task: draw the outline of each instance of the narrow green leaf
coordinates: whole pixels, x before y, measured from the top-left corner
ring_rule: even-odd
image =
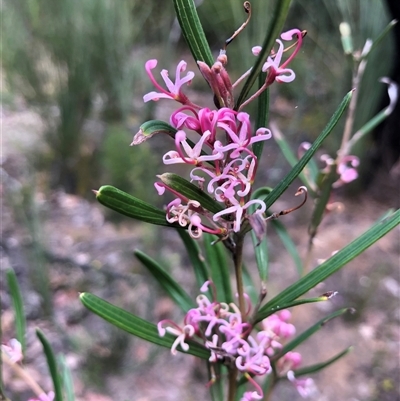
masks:
[[[213,213],[217,213],[223,210],[223,206],[209,196],[206,192],[202,191],[199,187],[195,185],[178,175],[173,173],[165,173],[157,177],[163,182],[163,183],[174,191],[184,196],[190,200],[195,200],[199,202],[201,206],[207,210],[211,211]]]
[[[176,14],[180,26],[184,37],[189,46],[191,52],[195,61],[202,61],[211,66],[214,62],[210,48],[207,41],[201,24],[197,12],[195,5],[193,0],[173,0]]]
[[[217,300],[220,302],[224,302],[229,303],[233,302],[232,293],[230,282],[230,277],[225,248],[221,242],[214,242],[218,240],[218,237],[208,234],[203,234],[206,259],[209,266],[209,271],[210,271],[212,280],[216,288],[217,294]]]
[[[16,335],[17,340],[21,343],[23,355],[25,356],[26,350],[26,320],[25,316],[22,296],[14,270],[11,269],[6,271],[7,281],[8,285],[13,306],[14,310],[15,319]]]
[[[85,307],[115,326],[135,336],[163,347],[170,348],[175,341],[176,337],[169,333],[166,333],[164,337],[160,337],[158,333],[157,326],[118,307],[113,305],[102,299],[90,293],[81,293],[80,296],[81,301]],[[185,340],[189,345],[189,349],[186,353],[178,346],[178,351],[193,355],[203,359],[208,359],[210,355],[209,351],[202,346],[192,341]]]
[[[177,225],[168,223],[166,219],[165,211],[159,209],[112,186],[106,185],[101,187],[98,191],[95,191],[96,199],[105,206],[123,215],[142,221],[157,225],[172,227],[177,227]]]
[[[182,240],[184,244],[190,260],[191,264],[193,268],[196,279],[197,285],[200,288],[209,278],[209,273],[205,262],[204,257],[200,248],[197,241],[190,237],[186,230],[177,229],[177,231]]]
[[[209,375],[210,380],[216,380],[209,387],[209,389],[212,401],[221,401],[225,399],[224,394],[224,380],[222,379],[227,372],[222,372],[227,369],[221,364],[213,364],[208,362],[207,364]]]
[[[301,258],[299,254],[296,246],[286,229],[285,225],[280,221],[275,219],[270,221],[270,222],[275,229],[278,235],[289,254],[292,258],[296,267],[299,276],[303,276],[303,264]]]
[[[240,93],[235,106],[236,111],[245,100],[261,71],[262,67],[270,53],[274,45],[277,38],[280,37],[290,6],[291,0],[281,0],[274,3],[276,3],[270,25],[268,27],[264,41],[262,45],[262,49]]]
[[[297,306],[306,304],[311,303],[322,302],[330,300],[328,295],[322,295],[322,296],[310,298],[304,298],[293,301],[286,304],[282,304],[277,306],[273,308],[267,313],[265,315],[263,318],[265,318],[279,311]]]
[[[325,128],[315,141],[310,148],[288,174],[271,192],[265,199],[267,209],[276,201],[289,186],[297,177],[307,164],[326,138],[333,130],[349,103],[352,95],[352,91],[350,91],[344,98],[336,111],[330,120]]]
[[[375,224],[367,231],[363,234],[305,276],[284,290],[260,309],[256,317],[257,322],[263,319],[279,305],[289,304],[337,271],[389,232],[398,225],[400,224],[400,210],[398,210],[384,220]]]
[[[335,182],[338,176],[336,170],[336,164],[331,164],[329,173],[325,174],[320,187],[320,193],[318,198],[316,199],[310,223],[308,230],[310,237],[311,242],[316,234],[319,226],[322,220],[326,210],[326,205],[328,204],[330,197],[333,183]]]
[[[59,363],[60,368],[61,366],[62,376],[62,381],[65,394],[66,398],[66,401],[75,401],[74,388],[72,376],[71,372],[67,364],[64,356],[63,355],[59,355],[58,359]]]
[[[286,139],[277,127],[274,129],[272,129],[273,134],[273,138],[279,147],[283,155],[291,167],[295,167],[299,160],[295,155]],[[315,196],[314,192],[316,188],[315,183],[311,182],[310,181],[304,172],[300,172],[298,177],[302,182],[311,192],[311,196]],[[311,158],[310,162],[313,160]]]
[[[368,58],[368,57],[372,52],[373,50],[379,46],[381,42],[389,33],[395,26],[398,22],[398,21],[394,19],[395,20],[390,21],[389,23],[378,36],[374,41],[373,39],[373,43],[370,49],[366,55],[361,58]]]
[[[252,240],[255,254],[256,262],[261,282],[266,282],[268,278],[269,263],[268,250],[268,245],[266,235],[259,243],[253,229],[251,235]]]
[[[62,401],[63,399],[62,387],[61,378],[59,373],[57,364],[55,356],[51,346],[44,334],[41,330],[37,328],[36,330],[36,334],[42,345],[46,358],[49,369],[52,379],[54,388],[55,396],[55,401]]]
[[[164,290],[178,306],[180,306],[183,311],[186,312],[190,309],[196,307],[195,303],[192,299],[184,290],[172,277],[160,264],[150,257],[142,252],[137,250],[133,253],[139,260],[149,271],[157,281]]]
[[[259,294],[258,293],[256,287],[248,269],[244,263],[243,265],[243,274],[244,292],[248,295],[249,295],[251,301],[253,305],[255,305],[258,299]]]
[[[173,127],[169,124],[163,121],[159,120],[149,120],[141,125],[138,132],[134,137],[133,141],[131,145],[138,145],[146,141],[152,137],[157,134],[166,134],[174,138],[177,131],[177,129]]]
[[[295,377],[297,377],[307,375],[318,372],[319,371],[332,364],[341,358],[349,353],[354,348],[351,346],[346,349],[325,362],[320,363],[295,370],[294,373]]]
[[[267,127],[269,122],[269,106],[270,92],[268,87],[258,98],[257,111],[256,126],[256,130],[262,127]],[[252,148],[253,152],[259,161],[263,152],[264,141],[253,143]],[[259,73],[259,81],[258,85],[260,89],[264,83],[266,78],[266,73]]]
[[[326,317],[322,319],[305,331],[284,346],[271,360],[277,360],[286,354],[286,353],[291,351],[310,337],[315,333],[321,329],[326,323],[333,319],[346,313],[350,309],[344,308],[334,312]]]

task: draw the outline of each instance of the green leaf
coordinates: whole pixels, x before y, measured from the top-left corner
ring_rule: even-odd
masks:
[[[299,160],[295,155],[290,146],[290,145],[283,135],[277,127],[272,128],[273,136],[272,136],[275,141],[279,147],[283,155],[292,168],[297,164]],[[315,191],[316,187],[315,183],[311,182],[308,178],[304,172],[300,172],[298,176],[302,182],[311,192],[311,196],[315,197]],[[310,162],[313,160],[311,158]]]
[[[295,370],[294,371],[295,378],[296,377],[307,375],[318,372],[319,371],[332,364],[341,358],[349,353],[354,348],[351,346],[346,349],[333,357],[330,359],[324,362],[309,366]]]
[[[58,359],[60,368],[61,366],[62,374],[62,382],[66,397],[66,401],[75,401],[74,388],[72,376],[71,372],[67,364],[64,356],[59,354]]]
[[[219,239],[217,237],[209,234],[203,234],[206,259],[209,266],[209,270],[211,273],[211,277],[217,292],[217,300],[220,302],[224,302],[229,303],[233,302],[232,293],[230,282],[230,274],[226,256],[226,252],[222,242],[215,242]]]
[[[287,353],[291,351],[310,337],[315,333],[321,329],[326,323],[333,319],[346,313],[350,309],[344,308],[334,312],[328,316],[322,319],[288,343],[280,350],[278,354],[273,356],[272,360],[276,361]]]
[[[289,254],[292,258],[296,267],[299,276],[303,276],[303,265],[302,261],[295,244],[286,229],[283,223],[276,219],[269,221],[275,229],[278,235]]]
[[[157,225],[172,227],[176,227],[178,225],[167,223],[165,211],[159,209],[112,186],[106,185],[101,187],[98,191],[95,191],[96,199],[105,206],[123,215],[142,221]]]
[[[195,5],[193,0],[173,0],[176,14],[180,26],[184,37],[189,46],[191,52],[195,61],[202,61],[211,66],[214,62],[210,48],[207,41],[201,24],[197,12]]]
[[[337,271],[389,232],[398,225],[400,224],[400,210],[398,210],[385,219],[373,225],[370,229],[316,268],[305,276],[284,290],[260,309],[256,317],[256,322],[260,321],[270,314],[277,306],[289,304]]]
[[[25,316],[22,296],[14,270],[11,269],[6,272],[7,281],[14,310],[15,317],[16,337],[20,343],[22,347],[22,352],[25,357],[26,351],[26,320]]]
[[[183,311],[186,312],[190,309],[196,307],[195,303],[191,298],[175,280],[171,276],[162,266],[150,257],[142,252],[137,250],[133,253],[139,260],[149,271],[158,282],[164,290],[178,306],[180,306]]]
[[[115,326],[135,336],[163,347],[170,348],[175,341],[176,337],[167,332],[164,337],[160,337],[158,333],[157,327],[153,324],[122,309],[109,303],[106,301],[90,293],[81,293],[80,298],[85,307]],[[186,353],[178,346],[178,351],[193,355],[203,359],[208,359],[210,355],[209,351],[201,345],[189,340],[185,340],[189,345],[189,349]]]
[[[304,168],[321,145],[325,138],[330,134],[342,115],[349,103],[352,95],[352,91],[350,91],[344,98],[336,111],[333,115],[325,128],[315,141],[310,148],[288,174],[271,192],[265,199],[267,209],[276,201],[289,186],[297,177]]]
[[[271,20],[271,23],[268,27],[264,41],[262,45],[262,49],[240,93],[234,109],[238,110],[241,104],[245,101],[247,96],[261,71],[262,67],[270,53],[275,43],[276,39],[280,36],[288,13],[291,0],[282,0],[275,2],[276,6],[275,6]]]
[[[210,380],[216,380],[209,387],[210,395],[212,401],[221,401],[225,399],[224,394],[224,382],[223,377],[226,376],[226,367],[220,364],[210,363],[208,361],[207,366]]]
[[[36,330],[36,334],[42,345],[46,358],[49,369],[52,379],[54,388],[55,396],[55,401],[63,401],[62,385],[55,356],[51,346],[44,334],[41,330],[37,328]]]
[[[367,54],[362,57],[363,58],[368,58],[368,57],[372,52],[375,48],[378,48],[383,39],[384,39],[395,26],[398,22],[398,21],[394,19],[395,20],[390,21],[389,23],[378,36],[374,41],[373,39],[373,43]]]
[[[268,243],[265,235],[259,244],[257,237],[252,229],[251,236],[252,240],[255,254],[256,262],[261,282],[266,282],[268,278],[269,263],[268,250]]]
[[[178,130],[165,122],[160,120],[149,120],[141,125],[139,131],[135,136],[133,141],[131,145],[138,145],[146,141],[156,134],[166,134],[174,138],[177,131]]]
[[[265,318],[279,311],[297,306],[306,304],[319,302],[328,301],[330,297],[332,294],[327,293],[318,297],[308,298],[304,298],[293,301],[286,304],[284,304],[277,306],[273,308],[267,313],[265,315],[263,318]]]
[[[167,186],[175,192],[184,196],[190,200],[195,200],[199,202],[202,207],[214,213],[218,213],[224,209],[221,204],[218,203],[205,192],[195,185],[178,175],[173,173],[165,173],[157,177]]]
[[[258,299],[258,293],[256,289],[256,287],[252,278],[245,264],[243,264],[243,276],[244,292],[248,295],[249,295],[251,301],[253,305],[255,305]]]
[[[197,242],[185,231],[181,229],[177,229],[177,231],[182,240],[184,244],[190,260],[191,264],[193,268],[196,279],[197,285],[200,288],[209,278],[209,273],[205,262],[204,257],[201,252],[202,252]]]
[[[310,241],[312,241],[316,234],[319,226],[322,220],[326,210],[326,206],[329,201],[332,189],[332,184],[337,180],[336,164],[331,164],[329,173],[325,174],[320,187],[320,192],[319,196],[316,200],[308,230],[310,237]]]

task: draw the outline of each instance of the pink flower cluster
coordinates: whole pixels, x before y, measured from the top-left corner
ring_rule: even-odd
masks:
[[[224,204],[225,209],[213,215],[202,208],[198,202],[191,200],[180,194],[167,206],[167,221],[172,222],[178,222],[182,226],[188,226],[189,232],[195,238],[199,237],[203,231],[215,234],[226,234],[231,231],[238,232],[241,226],[242,219],[249,207],[254,204],[257,208],[256,213],[261,214],[265,212],[265,203],[259,200],[250,200],[252,186],[257,168],[257,159],[251,149],[252,144],[267,140],[272,136],[267,128],[260,128],[252,135],[250,116],[244,112],[237,112],[225,107],[218,110],[202,109],[198,110],[185,106],[173,113],[170,122],[178,130],[175,136],[175,150],[168,151],[163,157],[164,164],[186,163],[194,167],[190,173],[191,182],[197,182],[200,187],[218,201]],[[195,131],[199,136],[198,142],[193,147],[189,144],[185,130]],[[163,183],[156,183],[155,186],[161,196],[168,187]],[[222,135],[227,139],[225,144],[218,138]]]
[[[281,342],[295,335],[295,328],[289,321],[292,314],[287,310],[283,310],[268,317],[261,322],[260,330],[252,335],[253,327],[250,323],[243,321],[240,311],[234,303],[228,304],[214,300],[210,301],[205,294],[200,294],[196,300],[198,307],[190,310],[185,315],[183,328],[169,320],[163,320],[158,323],[158,331],[160,336],[164,336],[167,332],[177,337],[171,348],[171,354],[176,355],[178,345],[184,352],[189,350],[188,339],[202,343],[210,352],[209,361],[213,363],[223,363],[238,369],[257,390],[244,393],[242,401],[262,399],[263,395],[262,389],[252,376],[262,376],[272,372],[271,360],[279,353],[283,346]],[[311,385],[310,381],[304,383],[295,378],[293,372],[301,363],[301,355],[296,352],[288,352],[277,360],[275,368],[279,374],[284,376],[289,373],[288,377],[300,392],[306,393],[307,389]],[[207,292],[210,285],[215,290],[212,283],[208,281],[201,287],[200,292]],[[252,307],[249,299],[246,294],[247,306],[247,315],[250,315]]]
[[[265,202],[255,199],[251,201],[252,187],[259,162],[252,149],[253,144],[271,139],[271,133],[269,129],[262,127],[253,132],[249,114],[233,108],[233,89],[237,83],[232,85],[225,67],[227,60],[226,54],[223,50],[214,65],[210,67],[202,61],[198,62],[199,69],[213,91],[217,109],[202,108],[191,102],[182,90],[182,86],[191,82],[195,74],[190,71],[183,75],[188,65],[183,60],[177,66],[174,83],[169,77],[167,70],[162,70],[161,75],[167,89],[160,85],[154,77],[152,71],[157,65],[157,60],[149,60],[144,67],[157,92],[150,92],[144,96],[144,101],[156,101],[162,98],[176,100],[183,105],[170,116],[170,123],[177,131],[174,138],[175,148],[163,155],[163,162],[168,165],[181,163],[193,166],[190,175],[191,180],[214,199],[223,205],[223,210],[214,214],[203,208],[197,200],[191,199],[175,191],[163,182],[156,182],[155,187],[161,196],[167,189],[177,197],[166,207],[166,218],[169,223],[176,223],[187,228],[192,237],[199,238],[204,231],[224,237],[232,232],[239,232],[243,221],[251,214],[262,216],[266,209]],[[277,40],[279,48],[268,57],[262,69],[268,74],[264,86],[253,96],[246,103],[252,100],[274,82],[291,82],[295,77],[294,72],[286,67],[298,52],[302,42],[302,33],[297,28],[282,34],[282,39],[290,40],[297,35],[296,49],[286,61],[282,62],[284,46],[281,41]],[[139,131],[131,144],[139,144],[144,140],[143,132]],[[256,55],[262,49],[258,47],[252,50]],[[240,78],[240,80],[249,74],[249,71]]]

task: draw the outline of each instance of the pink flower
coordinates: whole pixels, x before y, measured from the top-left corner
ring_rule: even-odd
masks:
[[[287,323],[291,316],[290,312],[287,310],[283,310],[278,313],[271,315],[262,321],[262,326],[265,331],[270,331],[280,338],[290,338],[295,334],[296,330],[293,324]]]
[[[55,397],[55,393],[52,391],[51,391],[47,394],[44,393],[38,396],[40,397],[37,398],[32,398],[27,401],[53,401]]]
[[[358,175],[357,168],[359,165],[359,158],[351,155],[347,155],[340,159],[340,161],[337,167],[337,172],[339,175],[339,180],[334,183],[333,186],[335,188],[352,181],[357,179]]]
[[[5,353],[9,358],[11,363],[16,363],[22,361],[23,357],[22,349],[22,345],[21,344],[17,339],[13,338],[6,344],[2,344],[1,347],[1,351]]]
[[[175,139],[176,151],[169,151],[163,156],[163,160],[164,164],[169,164],[184,163],[196,165],[200,164],[205,161],[221,160],[223,157],[223,153],[218,151],[214,151],[212,155],[206,154],[202,154],[203,146],[204,144],[211,135],[211,132],[209,131],[204,132],[198,143],[192,148],[186,140],[186,136],[185,132],[181,130],[175,134]],[[187,156],[183,154],[182,147],[185,152]]]
[[[301,365],[302,359],[301,354],[297,352],[288,351],[282,358],[281,356],[277,362],[277,369],[280,375],[284,374],[290,370],[296,369]]]
[[[217,151],[222,152],[233,151],[230,155],[231,158],[236,158],[240,156],[240,152],[244,151],[252,155],[254,155],[249,148],[250,145],[257,142],[267,140],[271,138],[271,134],[270,130],[263,128],[258,129],[255,136],[251,136],[251,127],[249,114],[243,112],[237,113],[237,119],[239,122],[239,126],[232,129],[232,127],[225,123],[218,123],[218,127],[225,130],[230,139],[228,145],[223,146],[220,141],[216,141],[214,147]]]
[[[171,354],[176,356],[178,344],[184,352],[189,350],[189,344],[185,343],[185,339],[193,337],[195,334],[195,328],[191,325],[185,325],[182,329],[173,322],[168,320],[163,320],[158,323],[157,327],[160,337],[165,336],[166,332],[170,333],[177,336],[171,348]],[[167,323],[173,326],[163,327],[164,323]]]
[[[181,88],[184,84],[188,83],[189,85],[195,74],[189,70],[185,77],[181,78],[181,72],[186,70],[187,63],[182,60],[178,65],[176,69],[175,82],[176,83],[172,82],[168,75],[168,70],[161,70],[161,75],[166,85],[168,90],[166,90],[158,84],[153,75],[151,71],[153,69],[157,66],[157,60],[153,59],[146,62],[145,67],[147,73],[150,79],[153,84],[160,92],[151,92],[147,94],[143,97],[144,102],[147,102],[151,100],[157,101],[161,98],[171,99],[175,100],[184,104],[188,102],[187,98],[182,92]]]
[[[289,380],[295,387],[299,393],[302,398],[307,398],[317,393],[317,389],[313,380],[313,379],[309,378],[303,379],[296,379],[293,371],[288,371],[287,376]]]
[[[282,63],[282,59],[284,51],[284,46],[281,40],[276,40],[279,46],[278,51],[274,54],[268,57],[262,68],[263,73],[268,71],[267,84],[268,82],[268,86],[274,82],[274,81],[282,83],[283,82],[287,83],[292,82],[295,78],[295,73],[290,69],[286,68],[291,61],[296,55],[300,49],[302,42],[302,34],[300,30],[296,29],[293,29],[286,32],[282,33],[281,38],[286,41],[291,40],[296,35],[298,41],[296,45],[295,49],[288,59]],[[252,48],[253,55],[258,55],[262,49],[259,45]]]
[[[257,199],[249,201],[242,206],[235,198],[230,198],[230,199],[234,205],[220,212],[216,213],[213,217],[213,221],[218,221],[221,216],[228,214],[234,214],[235,216],[233,226],[233,232],[239,232],[240,230],[241,224],[244,211],[250,207],[250,206],[258,204],[259,208],[254,213],[260,214],[264,213],[266,209],[266,204],[262,201]]]
[[[247,372],[251,374],[260,375],[264,375],[268,373],[272,370],[268,356],[265,355],[265,349],[262,343],[259,344],[250,336],[248,338],[248,347],[243,347],[238,349],[238,353],[239,355],[236,359],[236,367],[241,371]]]

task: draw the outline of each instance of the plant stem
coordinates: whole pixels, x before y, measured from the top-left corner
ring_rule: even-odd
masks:
[[[362,78],[364,74],[367,63],[367,59],[362,59],[359,63],[355,68],[353,75],[352,82],[352,87],[356,89],[353,94],[350,103],[346,120],[340,149],[337,153],[338,155],[338,159],[346,155],[345,151],[347,147],[347,144],[350,140],[353,129],[356,108],[359,94],[360,90],[360,85]]]
[[[273,371],[268,378],[268,386],[266,391],[265,392],[263,401],[269,401],[272,394],[272,389],[273,391],[276,381],[276,375],[275,371]],[[265,391],[265,388],[264,389]]]
[[[236,397],[237,387],[237,383],[236,383],[238,371],[236,367],[231,367],[233,368],[229,369],[229,380],[228,397],[227,401],[235,401]]]
[[[11,362],[10,358],[3,352],[1,353],[2,359],[2,361],[12,369],[13,369],[16,374],[23,380],[27,383],[34,393],[39,397],[43,394],[45,394],[45,392],[36,382],[19,364]]]
[[[239,302],[239,307],[242,317],[242,321],[244,321],[246,313],[245,301],[244,296],[243,274],[242,263],[243,255],[244,235],[238,235],[236,239],[236,246],[235,251],[233,255],[233,259],[235,267],[236,282],[237,286],[237,290]]]

